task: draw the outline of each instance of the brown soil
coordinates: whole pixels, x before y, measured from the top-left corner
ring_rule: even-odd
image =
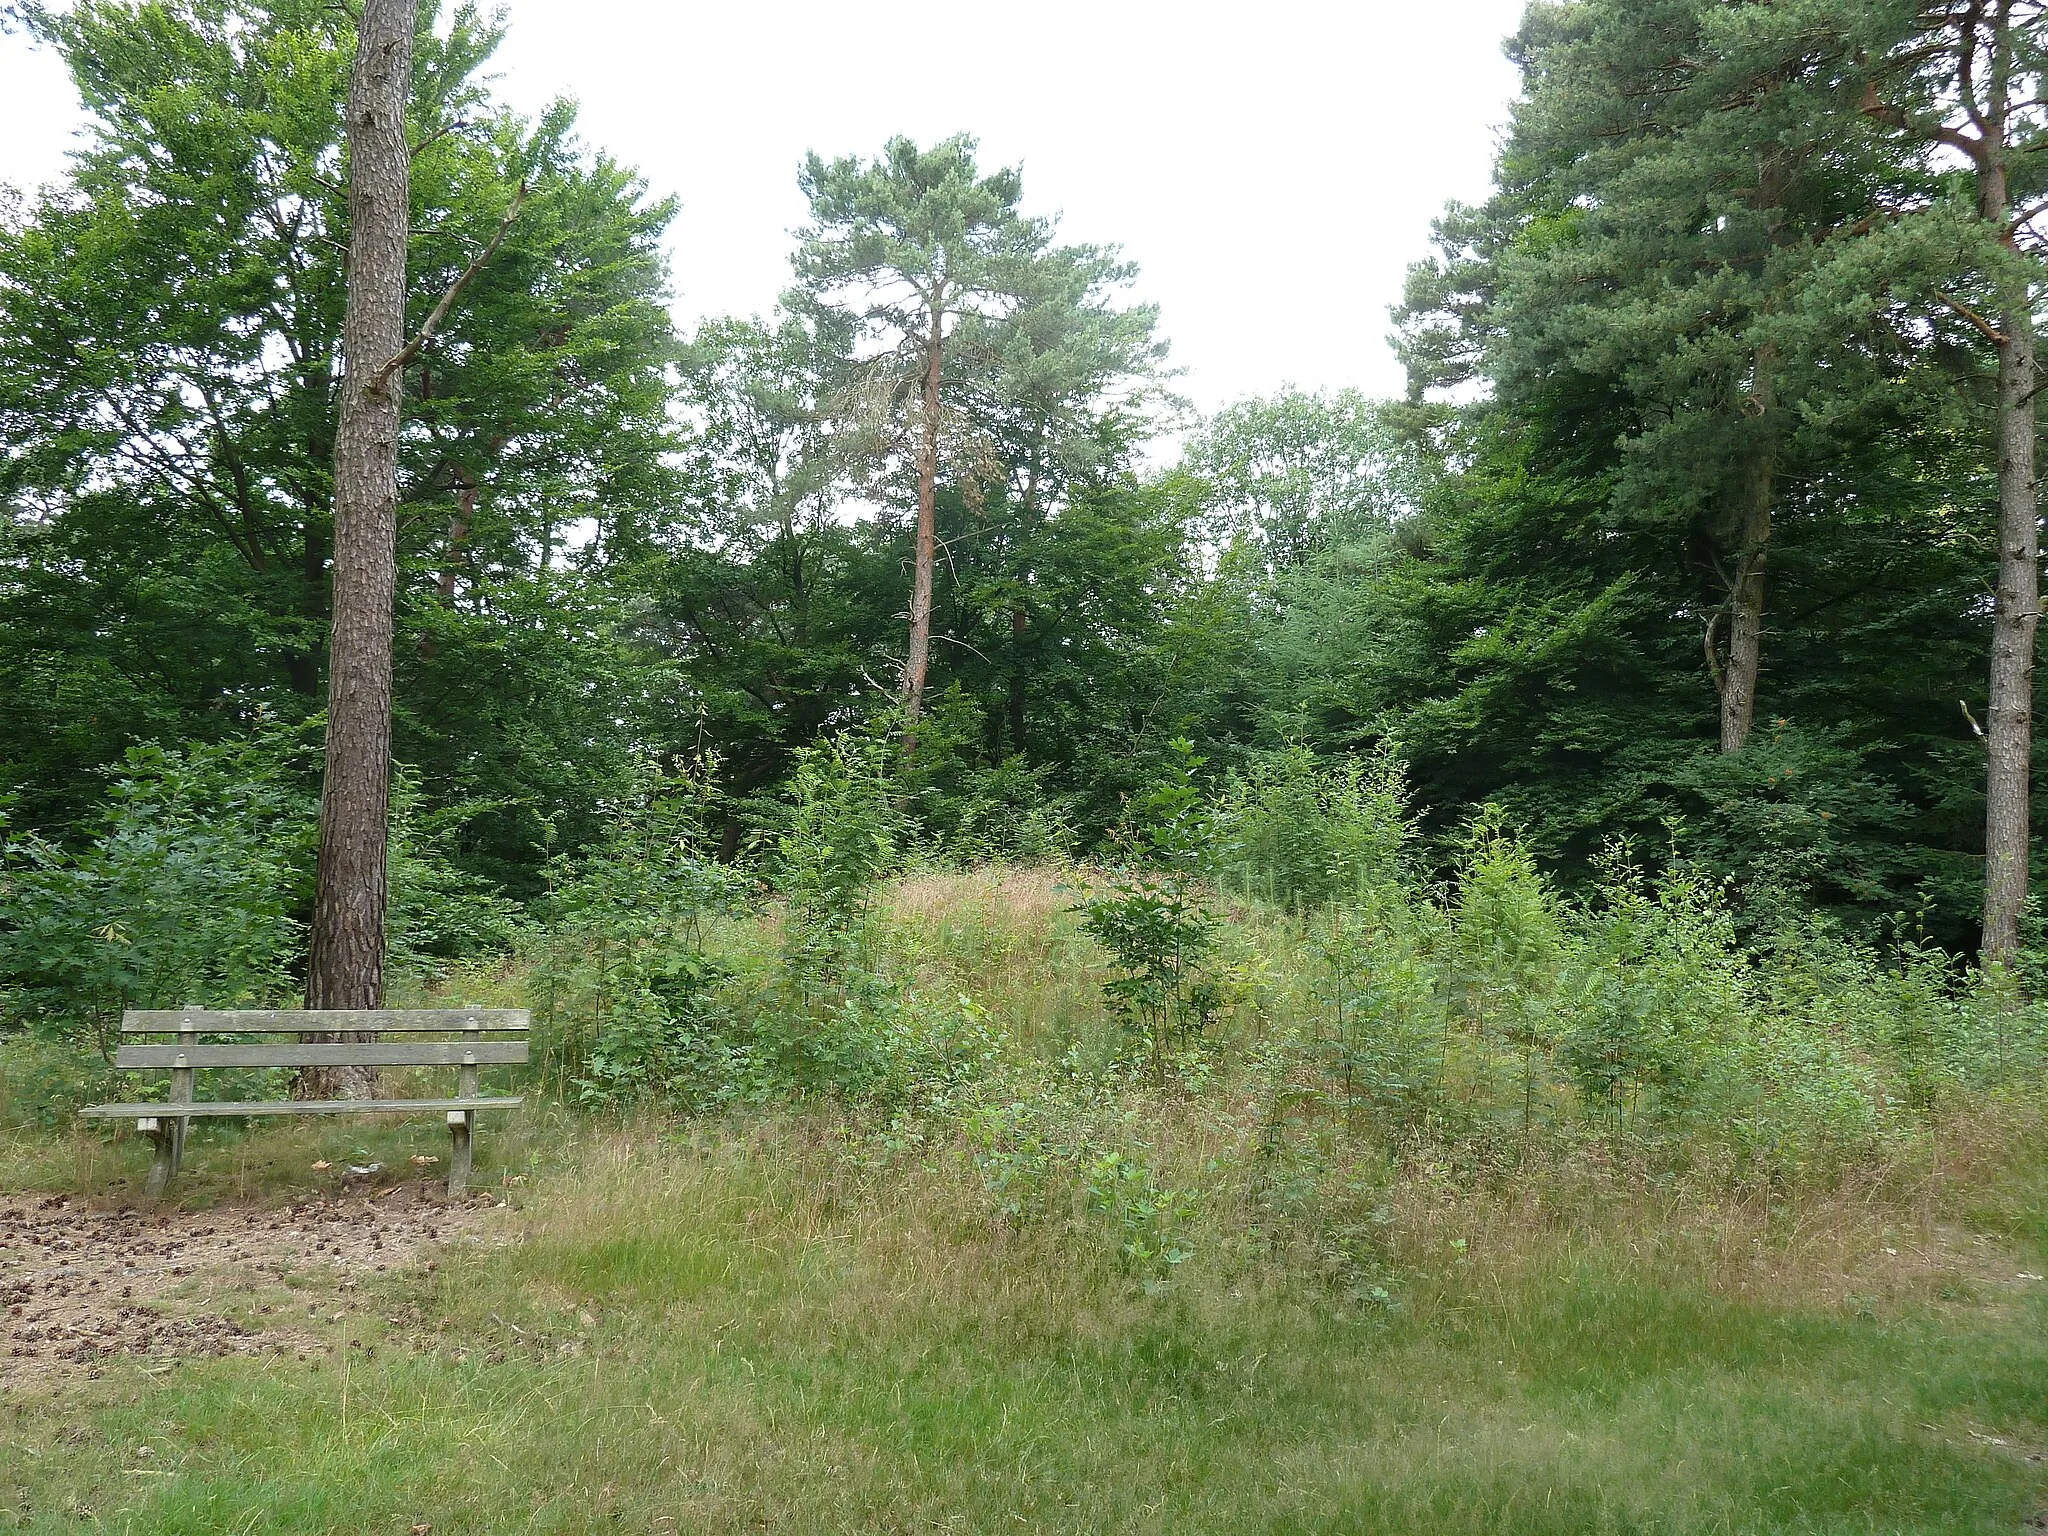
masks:
[[[435,1246],[459,1235],[476,1233],[498,1203],[486,1194],[452,1206],[438,1184],[408,1182],[364,1194],[340,1193],[281,1207],[224,1207],[195,1213],[96,1208],[79,1199],[0,1196],[0,1390],[27,1389],[101,1371],[106,1362],[124,1355],[167,1364],[181,1358],[247,1354],[312,1355],[330,1350],[356,1307],[358,1282],[382,1272],[431,1271]]]

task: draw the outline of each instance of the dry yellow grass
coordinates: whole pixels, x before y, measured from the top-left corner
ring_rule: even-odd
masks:
[[[970,871],[922,873],[891,883],[881,902],[899,963],[927,990],[951,986],[979,1002],[1022,1049],[1052,1057],[1085,1040],[1099,1040],[1105,1027],[1099,992],[1102,973],[1099,953],[1082,933],[1071,909],[1080,897],[1079,875],[1047,866],[1018,867],[994,866]]]

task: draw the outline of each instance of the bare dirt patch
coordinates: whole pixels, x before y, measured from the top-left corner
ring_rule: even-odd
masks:
[[[341,1192],[280,1207],[223,1207],[197,1212],[97,1208],[75,1197],[0,1197],[0,1389],[22,1389],[100,1372],[107,1362],[124,1356],[168,1363],[183,1358],[256,1354],[309,1356],[335,1348],[335,1329],[358,1304],[357,1286],[379,1273],[431,1270],[434,1250],[445,1241],[482,1234],[499,1202],[486,1194],[452,1205],[437,1183],[405,1183],[359,1194]]]

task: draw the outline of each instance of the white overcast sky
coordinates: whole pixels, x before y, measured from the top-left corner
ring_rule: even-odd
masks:
[[[1518,21],[1524,0],[1269,0],[1232,4],[1153,0],[1054,0],[998,5],[963,0],[743,0],[693,5],[664,0],[509,0],[509,37],[497,60],[502,97],[529,112],[561,93],[580,101],[583,138],[643,172],[654,190],[682,201],[670,241],[679,318],[767,311],[787,279],[788,233],[805,215],[794,174],[803,152],[872,154],[894,132],[927,141],[964,129],[980,138],[984,165],[1022,164],[1029,211],[1062,213],[1065,238],[1119,244],[1143,269],[1138,295],[1161,305],[1183,391],[1204,409],[1288,384],[1397,393],[1402,379],[1384,338],[1407,264],[1427,253],[1429,223],[1447,199],[1481,197],[1516,79],[1499,46]],[[0,181],[30,186],[59,175],[81,118],[60,63],[17,36],[0,36]]]

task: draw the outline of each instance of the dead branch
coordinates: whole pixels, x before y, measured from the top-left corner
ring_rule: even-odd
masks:
[[[1957,149],[1970,157],[1973,162],[1981,163],[1987,149],[1985,142],[1970,136],[1946,124],[1935,122],[1916,122],[1902,109],[1881,101],[1876,82],[1867,82],[1860,108],[1863,115],[1900,130],[1917,134]]]
[[[465,289],[495,253],[519,213],[528,194],[528,184],[522,179],[515,197],[491,239],[442,295],[419,332],[401,351],[381,367],[367,384],[372,393],[383,390],[395,374],[401,373],[432,339]]]

